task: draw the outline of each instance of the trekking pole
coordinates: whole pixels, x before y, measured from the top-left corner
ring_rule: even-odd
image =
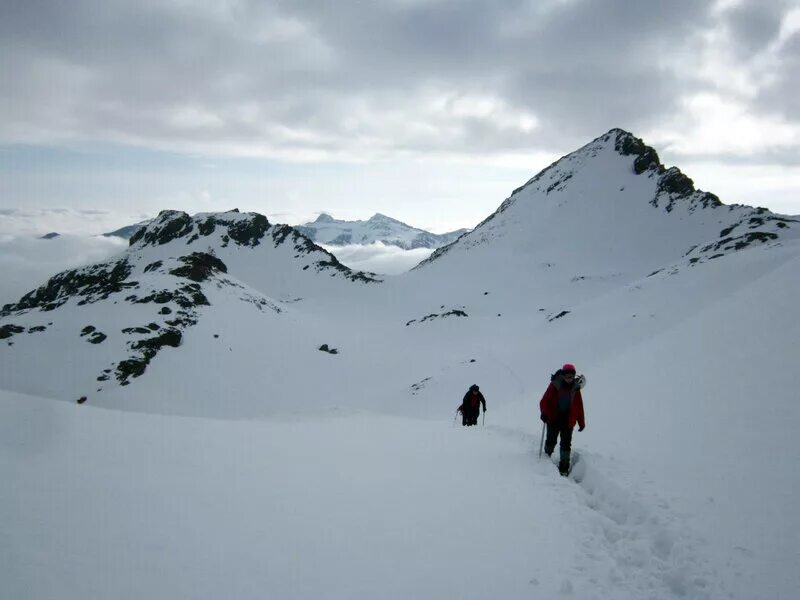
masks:
[[[543,423],[542,428],[542,432],[540,441],[539,452],[539,459],[541,459],[542,453],[543,452],[544,440],[546,425],[547,424]]]
[[[482,428],[485,424],[485,413],[486,411],[484,409],[482,416]]]

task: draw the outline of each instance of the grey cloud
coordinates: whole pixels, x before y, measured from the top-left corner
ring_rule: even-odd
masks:
[[[784,44],[779,53],[779,59],[783,69],[777,74],[775,82],[760,94],[757,101],[763,110],[776,112],[792,121],[800,121],[800,103],[796,100],[800,92],[800,32],[796,32]]]
[[[0,295],[0,306],[18,300],[21,296],[42,284],[51,276],[66,269],[102,261],[122,251],[128,245],[125,241],[115,238],[93,237],[66,235],[50,240],[45,240],[34,237],[12,237],[8,239],[0,238],[0,278],[3,282],[2,291]]]
[[[778,36],[783,16],[791,4],[781,1],[748,0],[734,6],[726,14],[726,21],[735,42],[732,48],[737,55],[743,58],[748,58],[753,54],[764,49]]]
[[[234,1],[218,5],[201,2],[106,2],[38,0],[30,2],[5,2],[0,10],[0,115],[0,141],[31,141],[25,137],[112,140],[180,150],[226,151],[232,147],[269,153],[312,151],[327,153],[460,152],[521,151],[573,147],[617,125],[638,131],[676,111],[680,97],[700,84],[667,60],[676,48],[698,43],[702,33],[715,26],[707,0],[678,0],[668,3],[631,2],[622,0],[468,1],[398,2]],[[464,96],[498,96],[510,112],[535,114],[541,126],[530,133],[488,116],[426,114],[422,103],[438,91]],[[762,47],[771,38],[783,7],[759,10],[761,3],[750,2],[725,17],[750,48]],[[790,71],[771,97],[774,103],[795,78]]]

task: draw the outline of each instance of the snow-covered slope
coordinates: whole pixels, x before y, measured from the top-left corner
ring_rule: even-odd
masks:
[[[420,267],[437,271],[470,270],[482,278],[510,273],[527,274],[526,278],[534,285],[549,281],[578,278],[582,282],[604,279],[634,279],[668,267],[673,268],[716,259],[728,253],[761,244],[773,244],[800,236],[800,222],[797,218],[774,214],[763,208],[722,204],[714,194],[695,190],[692,181],[676,167],[667,169],[659,161],[656,151],[626,131],[614,129],[548,167],[518,189],[491,215],[472,231],[451,244],[438,250]],[[511,264],[501,269],[491,267],[501,262]],[[558,273],[553,279],[547,272]]]
[[[368,245],[378,242],[399,247],[408,250],[419,248],[438,248],[452,242],[468,230],[463,229],[443,234],[435,234],[411,226],[376,212],[369,220],[345,221],[336,219],[323,212],[315,221],[295,227],[315,242],[332,246],[357,245]]]
[[[133,580],[144,595],[217,597],[226,590],[237,597],[537,597],[693,599],[793,598],[800,586],[796,463],[800,453],[791,440],[800,417],[797,400],[800,284],[800,221],[761,209],[723,204],[659,162],[655,151],[626,132],[614,129],[534,177],[479,226],[411,272],[380,282],[345,269],[293,229],[270,225],[258,215],[162,213],[116,261],[63,274],[3,311],[0,321],[0,389],[0,423],[15,423],[0,439],[11,441],[0,457],[0,478],[13,482],[0,493],[0,510],[9,515],[0,591],[61,589],[67,599],[97,594],[124,598]],[[537,460],[538,402],[553,370],[569,360],[590,380],[584,395],[588,426],[573,439],[578,460],[570,480],[560,479],[550,462]],[[490,405],[484,428],[452,428],[455,408],[469,384],[479,383]],[[143,373],[120,380],[120,366],[154,351]],[[52,507],[74,505],[84,489],[98,490],[69,515]],[[82,560],[101,567],[89,578],[73,576]],[[86,403],[77,406],[19,397],[19,393]],[[65,539],[83,551],[64,560]],[[260,417],[244,422],[197,419]],[[134,416],[105,409],[161,413]],[[110,529],[94,526],[96,518],[116,524]],[[60,436],[41,434],[63,426]]]
[[[262,352],[262,358],[275,354],[274,368],[309,327],[310,320],[298,325],[293,307],[302,302],[309,318],[322,302],[327,309],[349,302],[348,288],[379,283],[367,274],[353,272],[291,227],[270,225],[264,216],[234,212],[191,216],[176,211],[166,211],[131,239],[129,248],[111,261],[58,274],[42,286],[0,310],[0,338],[4,340],[4,368],[0,375],[0,386],[7,389],[73,399],[96,398],[109,388],[125,387],[146,373],[152,362],[166,350],[183,349],[181,367],[173,369],[166,378],[180,387],[201,364],[226,365],[216,354],[226,345],[225,324],[229,318],[243,320],[244,326],[268,339],[275,335],[280,341]],[[198,324],[212,340],[220,340],[216,347],[185,343],[187,337],[196,339]],[[242,376],[234,362],[227,373],[214,372],[213,377],[219,384]],[[201,406],[202,397],[193,387],[191,394]]]

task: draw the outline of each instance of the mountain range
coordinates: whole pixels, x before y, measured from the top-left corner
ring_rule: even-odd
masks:
[[[231,489],[248,489],[262,462],[273,478],[249,495],[224,496],[243,512],[222,515],[211,508],[216,492],[205,488],[195,522],[229,522],[247,543],[221,557],[210,542],[204,560],[236,570],[236,556],[267,554],[280,565],[292,551],[316,556],[325,576],[318,580],[309,567],[301,577],[310,597],[325,595],[330,585],[359,594],[336,578],[338,535],[345,535],[367,573],[408,571],[415,582],[429,582],[428,595],[527,597],[531,594],[627,598],[718,598],[789,597],[800,584],[795,568],[798,476],[790,467],[799,453],[791,441],[800,413],[792,391],[800,385],[798,359],[800,278],[800,218],[745,205],[726,205],[711,193],[697,190],[688,175],[662,164],[656,151],[627,131],[613,129],[550,165],[517,189],[485,221],[438,249],[408,273],[386,278],[349,269],[298,228],[272,224],[259,213],[186,213],[166,210],[131,236],[129,247],[109,261],[60,273],[0,311],[0,390],[61,401],[59,414],[95,444],[124,459],[113,438],[91,432],[109,427],[135,448],[166,447],[151,434],[168,422],[168,434],[199,453]],[[563,362],[573,362],[586,376],[587,431],[575,434],[573,448],[579,459],[567,488],[535,459],[540,427],[538,401],[551,375]],[[486,436],[454,437],[450,422],[465,390],[478,382],[489,403]],[[447,578],[464,548],[492,565],[491,580],[473,589]],[[35,420],[46,404],[15,397],[10,412]],[[300,484],[315,485],[313,477],[322,477],[323,518]],[[36,556],[51,552],[22,530],[12,539]],[[396,597],[419,596],[406,580],[372,594]],[[263,584],[278,580],[295,592],[291,569],[267,569]],[[126,430],[104,408],[145,414]],[[333,218],[321,214],[315,236],[336,232]],[[75,452],[102,474],[112,469],[93,454]],[[105,559],[104,544],[91,542],[90,557]],[[319,530],[341,519],[348,531]],[[172,487],[173,470],[163,470],[163,482]],[[377,214],[374,225],[397,223]],[[130,556],[120,544],[116,561]],[[256,597],[257,585],[239,597]]]
[[[442,234],[435,234],[413,227],[382,214],[377,213],[367,220],[348,221],[335,219],[326,213],[321,213],[315,221],[295,227],[296,229],[317,243],[333,246],[358,245],[367,245],[379,242],[408,250],[420,248],[435,249],[450,243],[469,230],[462,229]]]
[[[435,234],[408,225],[390,217],[377,213],[365,221],[359,220],[353,221],[337,220],[325,213],[321,213],[315,221],[295,226],[295,229],[316,243],[333,246],[356,245],[368,245],[378,242],[408,250],[420,248],[435,249],[450,243],[469,230],[463,229],[443,234]],[[103,235],[114,236],[130,239],[139,229],[148,225],[151,220],[146,220],[133,225],[126,226]]]

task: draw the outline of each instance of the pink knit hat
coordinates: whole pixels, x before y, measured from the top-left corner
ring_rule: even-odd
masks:
[[[576,369],[574,365],[570,363],[567,363],[563,365],[561,370],[565,372],[570,372],[575,373]]]

